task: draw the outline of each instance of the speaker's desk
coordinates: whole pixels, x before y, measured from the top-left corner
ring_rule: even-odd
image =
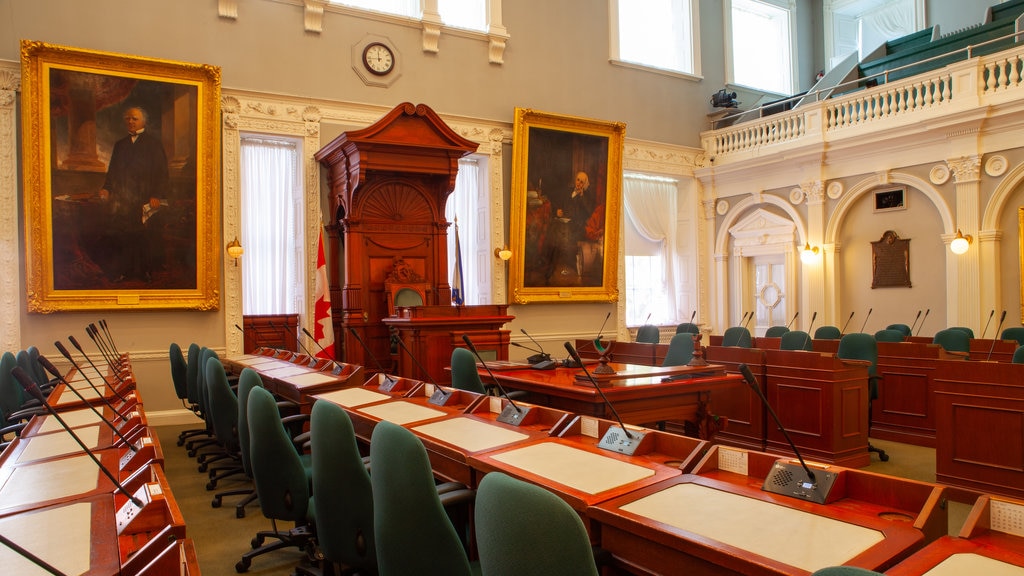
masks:
[[[1024,525],[1021,521],[1024,516],[1024,501],[1014,500],[984,495],[978,498],[957,537],[945,536],[936,540],[886,573],[896,576],[914,576],[922,574],[933,576],[958,576],[962,574],[983,574],[997,576],[1024,576]]]
[[[825,566],[847,564],[875,570],[885,570],[946,531],[947,513],[940,505],[944,489],[935,485],[835,467],[840,473],[826,505],[763,491],[761,486],[778,456],[715,445],[692,472],[589,507],[587,515],[598,526],[601,547],[611,552],[618,567],[635,574],[808,574]]]
[[[287,359],[257,354],[248,354],[221,360],[231,373],[237,374],[247,367],[257,372],[261,377],[264,386],[276,396],[298,403],[305,413],[312,402],[312,395],[347,387],[360,385],[364,383],[363,366],[342,363],[328,364],[323,369],[318,369],[306,362],[293,362]]]
[[[611,375],[593,374],[595,367],[588,364],[588,368],[623,421],[639,425],[672,420],[696,419],[703,413],[711,392],[743,384],[739,374],[726,374],[721,365],[660,367],[615,363],[608,364],[616,373]],[[495,378],[505,389],[528,391],[530,402],[577,414],[612,419],[616,417],[599,392],[578,368],[559,367],[552,370],[537,370],[526,368],[491,370]],[[692,378],[666,382],[662,379],[692,373]],[[479,368],[480,377],[486,382],[492,380],[485,368]]]

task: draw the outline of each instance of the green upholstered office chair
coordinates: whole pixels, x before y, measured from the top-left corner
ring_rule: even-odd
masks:
[[[371,480],[374,511],[374,532],[377,553],[378,573],[382,576],[406,576],[412,574],[435,574],[439,576],[466,576],[480,573],[478,563],[470,563],[465,549],[439,497],[428,456],[422,443],[411,431],[387,421],[382,421],[375,426],[371,436],[370,453],[372,464]],[[460,491],[468,497],[470,491]]]
[[[954,326],[947,329],[958,330],[968,334],[969,338],[974,339],[974,333],[972,329],[968,327]]]
[[[884,329],[876,332],[874,336],[877,342],[902,342],[905,340],[906,336],[904,332],[898,329]]]
[[[239,460],[244,475],[252,482],[253,478],[250,451],[250,436],[248,426],[248,399],[252,389],[262,386],[262,380],[258,373],[250,368],[244,368],[240,374],[237,392],[237,434],[239,450]],[[236,518],[245,518],[245,507],[258,497],[254,484],[247,487],[218,492],[210,505],[215,508],[220,507],[225,496],[245,496],[236,505]]]
[[[597,576],[598,572],[588,534],[578,514],[563,500],[544,488],[518,480],[500,472],[492,472],[485,475],[479,485],[475,507],[475,519],[480,563],[483,576]]]
[[[802,350],[809,351],[813,349],[813,343],[811,337],[807,332],[798,330],[790,330],[781,336],[780,345],[780,350]]]
[[[17,365],[16,356],[10,352],[4,352],[0,360],[0,451],[20,433],[34,413],[42,414],[46,412],[45,408],[40,406],[31,410],[24,410],[25,394],[23,387],[16,380],[11,372]]]
[[[868,408],[868,432],[870,437],[873,400],[878,397],[878,385],[880,378],[877,374],[877,362],[878,358],[877,343],[873,335],[864,333],[852,333],[842,336],[836,354],[837,358],[861,360],[870,362],[868,369],[869,399]],[[869,443],[868,448],[870,452],[878,453],[881,461],[888,461],[889,457],[884,450],[874,447]]]
[[[696,324],[688,322],[677,325],[676,333],[684,333],[699,334],[700,332],[699,326]]]
[[[694,351],[694,346],[693,333],[684,332],[673,335],[670,341],[669,346],[663,361],[662,366],[679,366],[688,364],[692,359]]]
[[[1011,362],[1015,364],[1020,364],[1024,363],[1024,344],[1016,348],[1013,354]]]
[[[198,372],[199,408],[209,434],[209,439],[198,439],[187,444],[190,456],[196,456],[199,472],[207,472],[210,464],[231,457],[222,447],[216,436],[214,417],[210,396],[210,388],[207,381],[209,360],[213,357],[219,364],[219,357],[215,351],[209,348],[203,347],[200,353],[200,368]],[[198,451],[203,448],[202,454]]]
[[[891,324],[885,327],[888,330],[897,330],[901,332],[904,337],[910,337],[912,334],[911,327],[905,324],[895,323],[897,324]]]
[[[752,347],[752,341],[750,333],[747,328],[740,326],[735,326],[727,329],[723,335],[722,346],[733,346],[747,348]]]
[[[814,335],[814,339],[840,339],[842,335],[840,330],[837,326],[825,325],[816,329]]]
[[[277,403],[270,392],[260,386],[250,389],[247,407],[252,471],[262,513],[272,523],[272,530],[258,532],[251,542],[252,550],[245,553],[236,565],[236,572],[246,572],[254,557],[282,548],[295,547],[305,551],[311,563],[318,554],[315,547],[315,529],[311,515],[311,477],[280,417]],[[294,523],[294,527],[287,530],[278,530],[277,521]],[[264,545],[266,539],[274,540]]]
[[[971,336],[966,331],[956,328],[947,328],[936,333],[933,339],[933,343],[938,344],[947,351],[958,352],[969,352]]]
[[[213,421],[214,436],[223,454],[222,462],[216,467],[209,469],[209,481],[206,486],[207,490],[215,489],[219,481],[228,477],[245,474],[241,459],[238,429],[238,418],[239,412],[238,399],[228,383],[227,377],[223,364],[216,358],[211,356],[207,359],[205,380],[210,416]]]
[[[189,408],[186,402],[188,397],[187,380],[187,363],[180,347],[177,343],[173,342],[169,346],[169,359],[172,383],[174,388],[175,394],[185,408]]]
[[[315,402],[311,411],[310,428],[312,463],[313,505],[318,545],[325,559],[336,564],[344,570],[364,574],[375,574],[377,562],[373,523],[373,496],[370,477],[359,450],[352,422],[344,409],[331,402],[320,400]]]
[[[455,347],[451,353],[451,362],[452,387],[482,394],[487,394],[487,389],[484,385],[479,375],[474,354],[468,349]]]
[[[884,576],[884,573],[858,567],[848,566],[834,566],[820,569],[813,572],[811,576]]]
[[[649,343],[656,344],[660,343],[660,332],[658,327],[654,325],[646,324],[638,328],[636,336],[636,342],[641,343]]]
[[[185,406],[202,419],[198,404],[199,402],[198,378],[201,348],[197,343],[191,343],[187,351],[186,374],[186,393]],[[177,445],[183,446],[192,439],[199,441],[196,437],[209,438],[206,427],[184,430],[179,435]]]
[[[1024,327],[1011,327],[1003,330],[1000,336],[1000,340],[1015,340],[1020,345],[1024,345]]]
[[[771,326],[767,328],[765,333],[765,337],[780,337],[785,333],[789,332],[789,328],[785,326],[779,325]]]
[[[32,375],[34,380],[40,388],[44,395],[47,395],[57,383],[57,380],[51,380],[41,363],[39,362],[40,352],[36,346],[30,345],[26,350],[30,360],[31,365],[34,371]]]

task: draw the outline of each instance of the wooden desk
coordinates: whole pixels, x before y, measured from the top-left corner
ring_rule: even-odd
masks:
[[[741,385],[715,394],[714,413],[727,419],[728,425],[716,433],[714,442],[722,444],[761,451],[766,447],[766,410],[763,403],[747,385]],[[747,364],[759,382],[763,384],[765,373],[765,353],[762,349],[751,348],[708,346],[705,350],[706,359],[711,362],[725,366],[728,373],[739,374],[739,364]]]
[[[616,566],[635,574],[807,574],[824,566],[846,564],[882,571],[946,531],[946,511],[940,507],[942,487],[854,470],[839,469],[841,475],[833,490],[834,502],[823,505],[762,491],[761,484],[777,457],[773,455],[714,445],[692,472],[589,507],[587,515],[599,525],[600,546],[613,554]]]
[[[662,421],[694,419],[708,401],[711,392],[740,385],[743,379],[738,375],[726,375],[722,366],[712,365],[701,367],[676,366],[672,367],[657,367],[609,363],[617,375],[593,375],[601,384],[601,389],[623,421],[640,425]],[[577,414],[614,419],[614,413],[589,381],[578,379],[581,369],[560,367],[553,370],[514,369],[492,371],[495,379],[507,390],[527,390],[530,402]],[[663,378],[682,374],[710,374],[709,376],[663,382]],[[478,371],[485,382],[492,380],[487,371],[482,368]]]
[[[807,351],[766,350],[766,375],[760,383],[769,402],[805,459],[851,467],[862,467],[871,463],[868,448],[868,361],[841,360],[833,355]],[[767,426],[766,451],[791,455],[792,450],[781,431],[772,423]]]
[[[277,396],[297,403],[304,412],[308,412],[313,395],[341,388],[361,385],[364,381],[363,367],[351,364],[337,363],[333,369],[330,365],[319,371],[304,363],[295,363],[289,360],[256,354],[258,355],[245,355],[224,359],[223,363],[230,372],[236,374],[246,367],[253,369],[261,376],[264,387]]]
[[[932,576],[958,576],[962,574],[981,574],[1024,575],[1024,533],[1019,520],[1024,511],[1024,502],[982,496],[976,502],[957,537],[943,536],[891,569],[886,573],[893,576],[915,576],[926,573]]]

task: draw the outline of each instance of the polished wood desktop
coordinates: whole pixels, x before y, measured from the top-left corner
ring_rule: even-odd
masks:
[[[492,370],[494,380],[507,390],[527,390],[530,402],[577,414],[614,419],[616,411],[624,422],[640,425],[670,420],[680,421],[695,418],[707,403],[713,392],[741,385],[743,379],[738,375],[726,375],[722,366],[712,365],[697,367],[684,366],[660,367],[612,363],[607,364],[615,371],[614,375],[593,374],[594,366],[587,367],[614,408],[610,408],[580,368],[561,367],[551,370],[538,370],[527,368]],[[663,378],[691,374],[692,378],[664,382]],[[487,370],[481,367],[479,373],[486,383],[492,380]]]
[[[636,574],[808,574],[824,566],[844,564],[877,570],[888,568],[946,531],[947,513],[941,505],[943,487],[833,466],[840,474],[827,505],[764,491],[761,486],[778,456],[715,445],[690,474],[682,475],[591,506],[586,515],[599,526],[600,546],[613,555],[615,567]]]
[[[313,359],[302,362],[291,361],[295,354],[290,353],[286,358],[281,358],[259,354],[250,354],[222,359],[226,368],[233,374],[237,374],[247,367],[257,371],[263,382],[263,386],[278,397],[295,402],[304,412],[308,412],[313,395],[341,388],[362,385],[365,379],[362,366],[342,363],[315,364],[311,366]]]

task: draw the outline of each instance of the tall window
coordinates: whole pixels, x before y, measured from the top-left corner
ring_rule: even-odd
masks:
[[[624,174],[623,179],[623,205],[625,217],[624,233],[626,288],[626,326],[638,326],[649,323],[659,325],[675,324],[679,322],[676,307],[676,298],[673,292],[677,275],[674,256],[678,186],[677,180],[634,174]]]
[[[697,3],[691,0],[610,0],[611,39],[612,59],[623,62],[688,74],[700,75],[697,47],[699,43],[696,22]]]
[[[458,262],[455,256],[455,224],[457,219],[462,265],[463,286],[465,297],[464,304],[491,304],[492,273],[491,268],[494,257],[490,247],[490,235],[489,188],[486,182],[486,159],[470,156],[459,161],[459,170],[454,191],[449,197],[445,213],[446,219],[453,223],[448,232],[448,252],[449,282],[452,281],[454,269]]]
[[[436,0],[437,10],[443,23],[447,26],[485,32],[488,28],[488,12],[487,7],[490,0]],[[333,3],[373,11],[402,16],[415,19],[421,19],[426,0],[329,0]]]
[[[912,33],[924,27],[924,0],[890,0],[881,3],[870,0],[832,0],[824,2],[823,15],[825,27],[825,47],[830,69],[835,66],[851,53],[857,52],[860,60],[883,43]]]
[[[303,273],[303,252],[304,240],[302,184],[301,141],[256,135],[242,135],[240,149],[240,172],[242,235],[241,242],[245,249],[245,264],[243,272],[243,315],[272,314],[299,314],[303,309],[304,288]]]
[[[792,20],[794,9],[787,0],[726,0],[726,29],[730,39],[727,43],[728,61],[731,66],[728,76],[729,82],[776,94],[789,95],[795,93],[794,76],[795,52]]]

